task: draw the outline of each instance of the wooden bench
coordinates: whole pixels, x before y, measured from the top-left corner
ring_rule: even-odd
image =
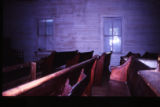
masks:
[[[42,76],[44,76],[48,74],[52,73],[65,68],[73,65],[86,60],[92,58],[93,54],[93,51],[87,52],[82,52],[84,53],[79,52],[76,50],[77,51],[72,51],[60,52],[52,51],[52,53],[47,57],[43,58],[39,61],[37,63],[38,67],[36,68],[38,68],[37,72],[41,71],[42,72]]]
[[[28,63],[15,65],[6,67],[5,66],[2,70],[2,88],[3,92],[4,90],[12,88],[21,84],[23,84],[29,81],[31,81],[35,79],[36,79],[36,63],[34,62],[30,62]]]
[[[118,96],[116,95],[122,96],[155,96],[159,95],[157,94],[147,85],[149,82],[145,82],[141,74],[141,72],[139,75],[139,71],[144,70],[154,70],[143,63],[139,61],[138,60],[137,58],[130,56],[127,61],[123,64],[119,66],[112,68],[112,71],[110,77],[110,81],[108,83],[109,85],[107,86],[109,90],[110,89],[114,89],[112,90],[111,90],[107,93],[111,96]],[[119,93],[117,95],[114,93]],[[114,85],[115,84],[117,85]]]
[[[160,96],[160,71],[158,72],[153,71],[155,70],[142,70],[138,72],[138,74],[141,78],[143,81],[143,85],[142,83],[138,83],[140,87],[141,84],[141,87],[147,87],[142,89],[144,90],[141,89],[139,93],[140,95],[151,96],[149,95],[156,96]]]
[[[37,68],[39,69],[36,71],[40,72],[38,71],[42,72],[42,76],[44,76],[57,71],[61,69],[64,69],[66,66],[67,61],[71,60],[72,59],[76,56],[78,51],[72,51],[60,52],[52,51],[52,53],[47,57],[43,58],[37,62],[38,66]],[[60,67],[63,66],[65,67]]]
[[[86,60],[92,58],[93,54],[94,51],[89,51],[91,52],[79,52],[80,57],[79,55],[79,61],[77,62],[81,62]]]
[[[110,74],[109,65],[110,67],[111,58],[112,52],[106,52],[105,56],[106,54],[104,65],[104,71],[107,78],[107,80],[109,80]]]
[[[137,58],[137,60],[143,63],[151,68],[153,68],[153,69],[157,67],[157,59],[143,58]],[[121,57],[121,64],[125,63],[128,59],[128,57]]]
[[[8,90],[2,92],[2,96],[79,96],[84,95],[84,96],[92,94],[90,93],[93,82],[94,73],[97,57],[98,56],[95,56],[92,58],[77,64],[64,69],[54,73],[50,74],[38,79],[21,85]]]
[[[95,79],[94,84],[97,85],[101,85],[103,80],[103,75],[105,75],[105,76],[108,80],[110,73],[109,69],[111,54],[111,52],[107,53],[102,53],[102,54],[99,58],[97,62],[95,74]]]
[[[95,51],[92,51],[88,52],[78,52],[77,55],[76,55],[71,59],[67,61],[66,66],[67,67],[68,67],[75,64],[82,62],[93,57],[93,52]]]

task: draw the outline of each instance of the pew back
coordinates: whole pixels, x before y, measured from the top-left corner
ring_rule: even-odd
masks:
[[[94,51],[89,51],[91,52],[82,52],[84,53],[79,52],[79,61],[77,62],[81,62],[86,60],[92,58],[93,54]]]
[[[66,64],[67,62],[68,61],[72,59],[77,55],[77,51],[72,51],[62,52],[58,52],[54,51],[47,57],[42,59],[42,62],[41,60],[39,66],[40,66],[38,71],[41,71],[42,72],[42,76],[44,76],[51,73],[56,72],[58,70],[60,70],[56,68],[58,68],[59,67]],[[62,68],[61,69],[66,68],[64,67]]]
[[[78,63],[86,60],[92,58],[93,54],[94,51],[89,51],[91,52],[82,52],[84,53],[79,52],[76,54],[78,55],[76,55],[71,59],[67,61],[66,66],[67,67],[69,67],[70,66]]]
[[[77,55],[78,51],[70,51],[66,52],[56,52],[54,61],[53,62],[53,66],[55,66],[55,68],[56,68],[65,64],[66,64],[67,61],[73,58]]]

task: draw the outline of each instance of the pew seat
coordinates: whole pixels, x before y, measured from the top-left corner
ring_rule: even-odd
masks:
[[[138,72],[138,75],[140,75],[148,87],[150,87],[151,90],[155,92],[154,93],[158,96],[160,96],[160,72],[157,72],[153,70],[142,70]]]
[[[153,68],[153,69],[157,67],[157,60],[156,59],[142,58],[137,58],[138,60],[151,68]],[[121,64],[121,65],[127,61],[128,59],[128,57],[121,57],[121,62],[120,60]]]

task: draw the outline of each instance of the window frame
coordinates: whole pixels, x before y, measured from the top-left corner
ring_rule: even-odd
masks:
[[[112,52],[118,54],[122,54],[123,50],[123,37],[124,33],[123,35],[124,30],[123,32],[123,27],[124,23],[123,25],[124,21],[123,23],[124,18],[121,16],[103,16],[105,15],[101,16],[102,21],[101,22],[101,32],[102,38],[101,36],[102,46],[102,52],[106,52],[105,49],[104,40],[105,36],[110,37],[114,38],[112,37],[114,36],[113,33],[113,29],[112,31],[112,35],[105,35],[104,32],[104,22],[106,18],[114,18],[112,19],[117,18],[121,20],[121,35],[117,37],[120,37],[121,39],[121,47],[120,45],[121,48],[119,52],[117,52],[113,51],[113,48],[112,50]],[[112,24],[112,29],[113,27],[113,22]],[[112,44],[112,49],[113,47],[113,46]],[[116,34],[115,36],[117,36]]]
[[[38,28],[37,32],[38,31],[37,35],[38,33],[38,36],[47,36],[45,37],[49,36],[53,36],[54,34],[54,19],[52,18],[42,18],[44,19],[39,19],[38,22],[37,30]],[[52,20],[53,22],[52,21],[52,25],[53,31],[52,29],[52,34],[47,35],[47,20]],[[40,21],[43,20],[44,20],[44,34],[40,34]]]
[[[37,40],[36,42],[37,46],[37,50],[42,49],[42,50],[44,49],[40,48],[41,46],[39,44],[39,37],[44,37],[45,38],[45,42],[47,41],[47,37],[54,38],[55,30],[55,18],[51,17],[44,17],[46,18],[41,17],[43,18],[38,18],[36,19],[37,31],[37,38],[36,36]],[[52,20],[53,21],[52,24],[53,24],[52,27],[53,27],[52,34],[48,35],[47,36],[46,24],[46,20]],[[40,20],[45,20],[45,31],[44,29],[45,33],[41,35],[39,33],[39,24]],[[47,47],[47,43],[45,43],[45,46],[44,50],[48,50]]]

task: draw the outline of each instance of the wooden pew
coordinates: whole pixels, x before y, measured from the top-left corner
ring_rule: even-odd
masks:
[[[99,58],[97,62],[95,74],[95,79],[94,84],[97,85],[101,85],[102,83],[103,78],[104,76],[102,75],[105,75],[105,79],[106,77],[108,81],[110,74],[109,68],[111,56],[112,52],[104,53],[106,52],[102,53],[102,54]]]
[[[66,67],[68,67],[78,63],[79,61],[80,54],[79,53],[76,55],[71,59],[66,62]]]
[[[141,56],[139,53],[134,53],[130,52],[125,56],[121,56],[120,59],[120,64],[121,66],[124,62],[125,63],[129,56],[133,56],[139,59],[139,61],[141,61],[143,63],[148,64],[146,65],[153,67],[151,68],[155,68],[157,59],[158,57],[158,53],[148,53],[150,52],[143,53],[145,54]]]
[[[59,67],[63,65],[66,65],[67,61],[72,59],[73,58],[77,55],[78,51],[76,50],[77,51],[72,51],[60,52],[56,52],[54,61],[53,62],[53,66],[54,64],[55,68]]]
[[[129,57],[127,61],[121,65],[120,66],[112,67],[111,68],[111,72],[110,79],[113,80],[120,81],[124,82],[127,81],[127,71],[130,65],[133,58],[131,57]]]
[[[146,65],[138,60],[138,59],[133,56],[130,56],[127,61],[123,64],[119,66],[113,67],[111,69],[112,71],[110,77],[111,80],[115,80],[119,81],[126,82],[127,80],[128,75],[130,75],[130,72],[134,71],[135,72],[139,70],[146,69],[152,69]]]
[[[76,55],[71,59],[67,61],[66,67],[69,67],[70,66],[78,63],[86,60],[92,58],[93,54],[94,51],[89,51],[91,52],[81,52],[83,53],[79,52],[76,54],[78,55]]]
[[[133,63],[132,63],[130,68],[128,70],[128,77],[127,75],[128,79],[127,80],[128,86],[132,95],[135,96],[152,96],[150,97],[156,96],[160,96],[159,92],[160,90],[158,87],[160,86],[159,81],[160,74],[159,73],[160,71],[155,68],[155,69],[152,68],[146,65],[142,62],[137,59],[134,59]],[[157,67],[158,69],[158,66]]]
[[[143,63],[151,68],[153,68],[153,69],[157,67],[157,60],[155,59],[141,58],[137,58],[137,60]],[[124,64],[128,59],[128,57],[124,57],[120,60],[122,61],[122,59]]]
[[[101,85],[102,84],[102,80],[104,71],[104,65],[105,61],[106,53],[103,53],[99,58],[97,62],[95,74],[95,78],[94,85]]]
[[[107,86],[109,87],[106,89],[113,89],[111,90],[106,90],[109,91],[109,95],[114,96],[112,95],[116,96],[115,92],[116,93],[119,93],[119,95],[124,96],[149,96],[154,97],[152,96],[156,96],[160,95],[154,92],[155,88],[153,89],[151,88],[154,88],[147,84],[158,83],[159,82],[153,82],[153,81],[157,81],[156,76],[155,79],[154,78],[152,78],[151,70],[153,70],[153,69],[141,62],[136,58],[133,56],[132,56],[128,58],[128,59],[123,65],[113,68],[111,73],[110,80]],[[147,71],[150,71],[150,73],[147,73]],[[149,83],[152,81],[149,80],[153,80],[152,82],[153,83]],[[141,72],[143,69],[143,73]],[[157,85],[159,84],[155,84]]]
[[[155,61],[158,57],[158,53],[145,52],[142,56],[141,58],[150,59],[155,59]]]
[[[4,92],[4,90],[12,88],[21,84],[25,83],[29,81],[35,80],[36,78],[36,63],[34,62],[30,62],[28,63],[15,65],[7,67],[5,67],[1,70],[3,71],[2,74],[2,89]]]
[[[138,90],[137,89],[137,94],[140,96],[160,96],[160,72],[156,72],[152,70],[142,70],[138,72],[138,76],[140,76],[140,78],[142,81],[137,83],[138,89],[138,87],[142,89]],[[142,87],[144,88],[141,88]]]
[[[89,83],[87,87],[83,93],[82,96],[92,96],[92,92],[91,94],[92,91],[92,87],[94,83],[95,71],[97,63],[97,60],[99,59],[96,59],[92,67],[91,72],[90,79]]]
[[[42,76],[44,76],[51,73],[55,72],[61,69],[63,69],[65,68],[67,61],[71,60],[72,59],[76,56],[78,51],[72,51],[60,52],[52,51],[52,53],[47,57],[42,59],[39,64],[39,69],[37,70],[42,72]],[[64,64],[64,67],[63,68],[60,66],[63,66]]]
[[[89,51],[91,52],[79,52],[79,61],[77,62],[81,62],[86,60],[92,58],[93,54],[94,51]]]
[[[40,72],[41,74],[42,75],[38,76],[38,78],[48,74],[55,70],[54,66],[53,68],[53,63],[55,56],[56,51],[54,51],[47,57],[42,58],[38,61],[37,62],[37,72]]]
[[[133,56],[137,58],[141,58],[141,55],[139,53],[135,53],[129,52],[124,56],[121,56],[120,59],[120,65],[121,65],[126,62],[127,59],[131,56]]]
[[[109,68],[111,60],[112,51],[110,52],[106,52],[106,55],[104,65],[104,69],[107,80],[109,80],[110,76],[110,72]]]
[[[38,79],[21,85],[11,89],[2,92],[2,96],[81,96],[84,92],[89,83],[91,78],[91,74],[92,66],[97,58],[97,56],[95,56],[92,58],[87,60],[72,66],[59,71],[48,75]]]
[[[138,60],[137,58],[133,58],[132,62],[130,66],[127,71],[127,84],[129,89],[132,96],[145,96],[145,94],[141,94],[138,92],[140,92],[144,89],[148,89],[144,86],[146,85],[140,85],[138,84],[143,84],[144,82],[138,74],[139,71],[144,70],[152,70],[152,68],[151,68]],[[140,87],[141,86],[143,87]]]

